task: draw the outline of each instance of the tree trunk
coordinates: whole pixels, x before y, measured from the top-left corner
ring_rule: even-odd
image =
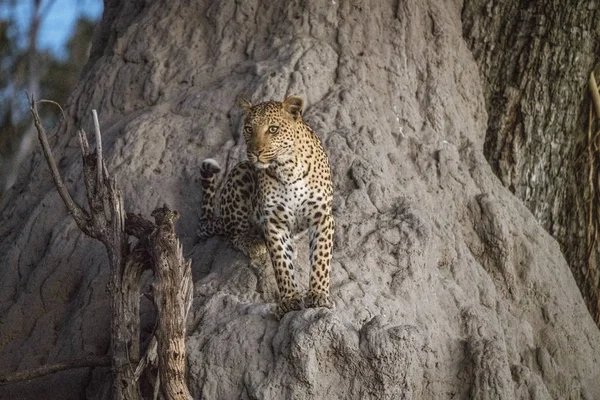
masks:
[[[112,312],[111,335],[112,369],[114,378],[113,383],[113,399],[118,400],[132,400],[141,399],[139,384],[134,377],[137,364],[140,360],[140,348],[139,343],[140,331],[139,318],[140,278],[143,268],[142,264],[132,260],[125,262],[122,258],[123,253],[118,254],[114,251],[109,251],[109,258],[111,265],[118,265],[123,267],[111,270],[111,279],[110,290],[112,302],[111,308]],[[123,250],[122,246],[117,246],[114,250]],[[111,264],[120,261],[120,264]]]
[[[524,2],[514,0],[489,2],[466,0],[462,14],[464,35],[478,63],[484,80],[488,120],[484,149],[485,156],[504,185],[523,201],[548,232],[558,240],[595,321],[600,325],[600,312],[598,305],[600,292],[599,281],[592,279],[600,268],[595,256],[598,251],[597,242],[589,242],[588,236],[592,230],[597,230],[597,222],[591,225],[589,204],[598,188],[597,181],[590,186],[590,164],[587,156],[588,136],[588,119],[590,100],[588,81],[591,73],[600,61],[600,6],[594,1],[578,1],[566,3],[559,0]],[[594,221],[599,215],[592,215]]]
[[[185,342],[186,336],[186,324],[188,312],[191,305],[192,290],[191,263],[183,258],[181,246],[175,234],[174,221],[179,218],[178,213],[166,209],[157,209],[154,213],[158,230],[153,239],[155,277],[156,281],[153,286],[154,302],[158,310],[157,327],[155,334],[158,342],[158,364],[161,392],[166,400],[190,400],[191,396],[187,387]]]
[[[118,188],[114,179],[109,176],[103,157],[102,140],[97,112],[93,110],[96,149],[92,154],[85,132],[79,131],[79,138],[84,168],[84,179],[89,211],[81,207],[74,201],[59,172],[48,142],[48,138],[38,113],[33,95],[30,99],[30,109],[42,149],[58,193],[81,231],[104,244],[107,251],[110,270],[109,291],[111,295],[111,359],[113,378],[113,399],[134,400],[142,397],[138,380],[149,361],[159,360],[151,364],[159,369],[160,389],[166,399],[187,400],[191,398],[186,383],[185,345],[186,321],[192,297],[192,286],[190,262],[183,257],[182,248],[176,234],[173,222],[180,216],[166,206],[154,210],[156,226],[139,215],[129,213],[126,220],[121,192]],[[151,343],[158,343],[158,358],[156,353],[156,346],[150,345],[143,363],[140,363],[140,332],[139,303],[141,271],[151,265],[155,273],[155,304],[158,311],[157,329]],[[82,359],[0,376],[0,385],[27,380],[73,368],[92,367],[99,365],[99,357],[87,357]],[[129,233],[139,239],[135,248],[130,249],[128,238]]]

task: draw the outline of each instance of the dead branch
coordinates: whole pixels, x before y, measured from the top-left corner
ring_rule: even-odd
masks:
[[[102,147],[102,143],[99,123],[98,116],[96,110],[92,110],[95,132],[95,137],[97,146],[96,149],[97,171],[97,186],[101,185],[102,178],[103,158]]]
[[[186,384],[186,363],[185,340],[187,314],[192,301],[192,286],[191,263],[184,259],[180,243],[175,233],[174,222],[179,215],[165,206],[154,211],[155,224],[136,214],[125,215],[121,191],[117,187],[115,179],[110,177],[103,160],[100,128],[97,113],[93,110],[96,144],[96,152],[91,152],[86,133],[79,130],[79,141],[84,165],[83,173],[89,212],[85,211],[74,202],[61,178],[49,148],[45,132],[32,99],[30,105],[44,154],[52,172],[53,178],[61,197],[73,215],[79,228],[87,235],[102,242],[108,254],[110,269],[109,287],[111,294],[111,362],[114,380],[115,399],[141,399],[138,380],[146,365],[157,363],[158,373],[156,379],[155,394],[159,387],[164,399],[192,399]],[[153,267],[155,276],[153,300],[158,310],[157,328],[149,352],[140,364],[139,325],[139,303],[140,279],[142,271],[149,266]],[[128,234],[139,240],[132,250],[128,241]],[[53,373],[52,369],[41,374]]]
[[[111,349],[114,392],[115,399],[141,399],[139,387],[133,378],[135,366],[139,360],[139,282],[144,258],[134,251],[130,258],[129,246],[125,232],[125,215],[121,191],[117,187],[115,180],[109,176],[103,161],[98,153],[91,153],[85,132],[79,131],[79,139],[84,165],[84,180],[89,209],[88,213],[74,202],[61,178],[51,152],[45,131],[40,120],[33,97],[30,100],[30,108],[44,155],[49,166],[56,186],[65,204],[73,216],[78,226],[85,234],[102,242],[107,250],[110,267],[110,277],[109,286],[111,293]],[[97,148],[101,148],[101,135],[97,123],[96,132]]]
[[[174,222],[179,216],[176,211],[171,211],[166,205],[152,212],[158,230],[153,238],[155,276],[156,280],[153,285],[154,301],[158,311],[157,328],[155,334],[157,339],[160,391],[165,399],[183,399],[187,400],[192,398],[186,385],[186,359],[185,340],[187,316],[192,298],[192,287],[191,262],[185,260],[182,253],[182,248],[175,233]]]
[[[136,380],[140,380],[139,379],[146,368],[150,367],[158,368],[157,342],[156,336],[153,335],[147,348],[146,352],[140,361],[135,372],[135,376]]]
[[[125,226],[125,232],[129,235],[133,236],[140,240],[147,239],[150,234],[154,231],[155,225],[138,214],[127,213],[126,217]]]
[[[139,379],[143,372],[150,367],[153,367],[156,371],[158,368],[158,359],[157,340],[156,335],[153,335],[146,351],[135,372],[136,379],[140,380]],[[160,374],[156,374],[154,378],[153,387],[153,394],[152,399],[154,400],[158,399],[158,397],[160,390]]]
[[[55,373],[78,368],[86,368],[107,367],[111,365],[111,359],[109,355],[102,356],[89,356],[81,359],[68,361],[49,365],[45,365],[38,368],[24,371],[20,371],[8,374],[4,376],[0,377],[0,386],[13,383],[30,380]]]
[[[77,205],[72,198],[62,180],[55,162],[53,158],[47,138],[46,132],[43,126],[35,104],[35,100],[32,93],[30,100],[29,98],[30,110],[34,119],[34,123],[38,132],[38,136],[47,163],[50,168],[52,176],[58,191],[66,206],[80,228],[87,226],[89,217],[86,211]]]
[[[599,91],[594,74],[593,70],[590,74],[589,82],[589,86],[592,97],[596,115],[597,118],[600,118],[600,95]]]

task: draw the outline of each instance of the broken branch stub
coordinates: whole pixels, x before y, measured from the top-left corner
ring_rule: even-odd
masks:
[[[158,310],[157,328],[155,334],[157,338],[158,360],[160,391],[166,399],[191,399],[186,380],[186,351],[185,347],[186,325],[187,316],[192,299],[192,285],[191,262],[183,257],[181,245],[175,233],[174,222],[180,215],[175,211],[171,211],[166,205],[157,209],[151,214],[155,219],[157,230],[153,238],[155,281],[153,285],[154,302]]]

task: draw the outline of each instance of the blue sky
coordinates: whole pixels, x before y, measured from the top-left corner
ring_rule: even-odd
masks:
[[[65,46],[74,28],[76,19],[81,15],[97,20],[100,18],[103,10],[103,0],[42,0],[42,10],[47,10],[43,18],[38,39],[38,48],[42,50],[49,50],[58,57],[66,57],[66,50]],[[14,1],[0,0],[0,18],[5,19],[15,17],[18,27],[18,36],[26,41],[27,32],[31,18],[32,0],[18,0]]]

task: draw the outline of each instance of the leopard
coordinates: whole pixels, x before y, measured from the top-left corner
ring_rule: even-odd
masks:
[[[290,96],[281,101],[266,101],[255,105],[241,97],[238,102],[243,114],[243,133],[247,158],[234,166],[223,182],[218,200],[216,191],[220,185],[216,177],[222,169],[214,158],[205,159],[201,164],[200,174],[203,196],[198,234],[202,239],[221,234],[231,241],[233,246],[251,258],[266,254],[274,269],[279,294],[278,313],[282,314],[304,308],[333,307],[330,295],[330,278],[335,224],[332,211],[333,195],[332,173],[328,156],[320,139],[313,130],[303,119],[304,100],[297,96]],[[293,236],[306,228],[309,232],[309,257],[311,268],[308,291],[304,296],[299,291],[293,259],[294,253]]]

